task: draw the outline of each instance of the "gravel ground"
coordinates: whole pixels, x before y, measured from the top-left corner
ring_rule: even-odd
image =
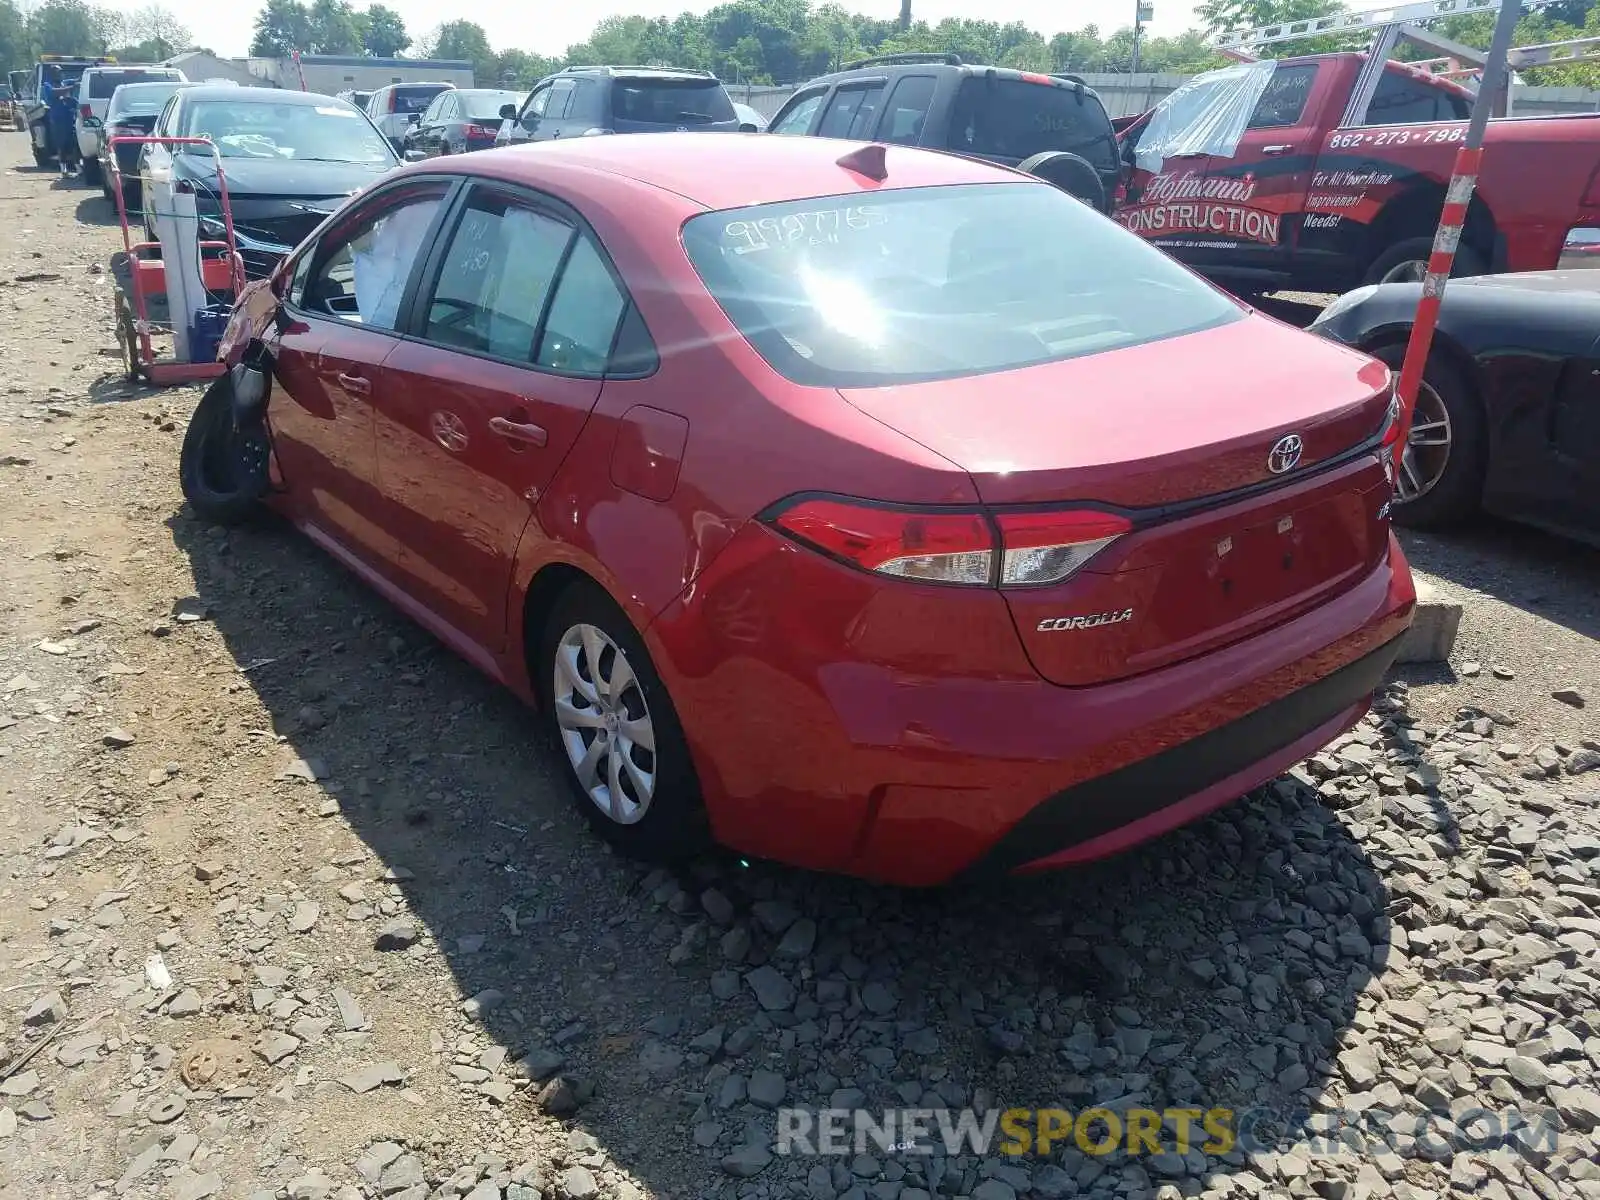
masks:
[[[680,876],[642,870],[610,856],[566,806],[524,711],[367,593],[303,540],[272,527],[228,534],[193,521],[175,487],[176,454],[195,392],[126,389],[116,371],[106,262],[117,240],[100,197],[23,167],[23,138],[0,137],[0,749],[0,1197],[573,1200],[680,1197],[914,1200],[1032,1196],[1600,1197],[1600,823],[1597,819],[1600,567],[1594,553],[1505,529],[1409,542],[1414,558],[1468,604],[1458,662],[1395,680],[1351,737],[1219,815],[1122,859],[1082,871],[982,890],[905,893],[720,857]],[[1157,1133],[1159,1153],[1087,1153],[1071,1138],[1042,1153],[1008,1157],[998,1145],[810,1156],[773,1153],[780,1107],[863,1109],[1214,1109],[1266,1114],[1238,1143],[1177,1144],[1175,1115]]]

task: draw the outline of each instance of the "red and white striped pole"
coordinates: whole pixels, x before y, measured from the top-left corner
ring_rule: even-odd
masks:
[[[1503,90],[1507,76],[1507,57],[1514,28],[1520,14],[1521,0],[1502,0],[1481,81],[1462,146],[1457,155],[1433,245],[1397,388],[1402,409],[1393,462],[1398,476],[1411,429],[1416,401],[1444,294],[1475,189],[1481,159],[1484,134],[1496,95]]]

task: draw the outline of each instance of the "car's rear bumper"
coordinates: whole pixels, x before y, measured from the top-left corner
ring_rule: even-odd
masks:
[[[883,589],[863,602],[846,591],[845,569],[789,546],[775,571],[756,539],[776,536],[747,526],[646,634],[687,733],[714,830],[720,841],[750,854],[907,886],[935,885],[966,876],[1047,869],[1111,855],[1217,808],[1308,756],[1359,719],[1411,620],[1416,597],[1404,556],[1393,539],[1381,564],[1352,588],[1300,617],[1217,651],[1135,677],[1081,689],[1050,684],[1006,654],[977,593],[931,597],[917,589]]]

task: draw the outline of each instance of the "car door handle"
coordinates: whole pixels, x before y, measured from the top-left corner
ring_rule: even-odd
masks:
[[[361,376],[340,372],[337,376],[338,382],[353,394],[370,395],[371,387],[370,381]]]
[[[543,448],[548,440],[547,430],[535,424],[518,422],[502,417],[494,417],[488,422],[490,430],[508,441],[520,442]]]
[[[1262,147],[1262,153],[1268,155],[1279,155],[1287,153],[1295,149],[1294,145],[1288,144],[1275,144]]]

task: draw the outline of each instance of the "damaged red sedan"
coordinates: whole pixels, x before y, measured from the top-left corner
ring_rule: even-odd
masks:
[[[182,456],[185,493],[200,516],[226,523],[268,502],[413,619],[541,710],[578,808],[602,835],[632,855],[672,858],[713,839],[748,854],[910,886],[1060,866],[1107,855],[1191,820],[1265,781],[1355,724],[1390,664],[1415,605],[1408,567],[1388,528],[1393,401],[1386,367],[1252,312],[1048,183],[988,164],[904,147],[686,133],[544,144],[403,168],[351,201],[242,301],[223,347],[234,368],[200,403]]]

